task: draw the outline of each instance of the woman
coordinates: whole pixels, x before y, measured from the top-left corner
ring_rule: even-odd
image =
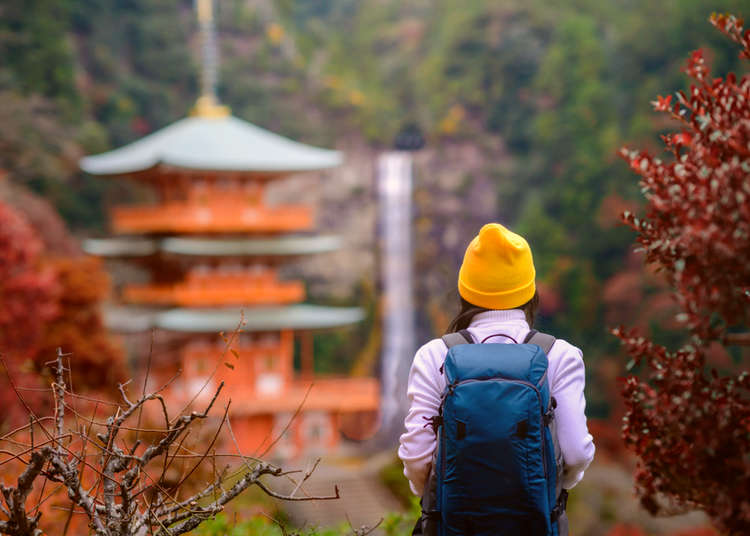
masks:
[[[525,239],[495,222],[483,227],[467,248],[458,278],[458,288],[461,299],[461,310],[449,326],[448,333],[467,329],[474,341],[479,342],[499,333],[505,336],[488,338],[487,343],[523,342],[533,326],[539,300],[535,284],[535,271],[531,251]],[[437,415],[445,385],[442,367],[447,351],[445,343],[439,338],[427,343],[416,352],[409,376],[407,393],[410,406],[405,422],[406,431],[400,438],[399,456],[404,465],[404,472],[414,493],[422,495],[436,446],[434,429],[424,424]],[[564,464],[562,487],[568,490],[577,484],[593,458],[595,449],[586,425],[584,392],[585,372],[581,350],[563,340],[557,339],[548,354],[548,378],[551,394],[557,402],[554,418],[557,426],[557,437]]]

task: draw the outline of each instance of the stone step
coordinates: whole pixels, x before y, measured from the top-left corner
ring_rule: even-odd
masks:
[[[283,501],[279,506],[286,512],[293,524],[298,527],[329,527],[349,522],[355,528],[375,525],[389,513],[403,511],[402,505],[382,483],[377,473],[384,463],[373,463],[373,457],[362,463],[338,463],[334,461],[327,464],[321,463],[296,495],[303,496],[326,496],[334,494],[334,485],[338,486],[340,498],[336,500],[318,500],[294,502]]]

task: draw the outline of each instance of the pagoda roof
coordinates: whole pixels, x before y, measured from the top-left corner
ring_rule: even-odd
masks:
[[[82,246],[85,253],[101,257],[139,257],[152,255],[158,251],[159,240],[143,238],[124,238],[87,239],[83,241]]]
[[[93,175],[118,175],[140,172],[162,165],[195,170],[266,172],[271,173],[295,172],[324,169],[340,165],[342,158],[339,152],[310,146],[290,140],[235,117],[228,115],[224,117],[212,117],[199,116],[184,118],[141,139],[117,149],[97,155],[84,157],[80,161],[81,169]]]
[[[319,253],[333,251],[341,247],[341,240],[338,236],[328,235],[324,236],[287,236],[275,238],[229,239],[193,238],[178,237],[162,239],[160,247],[163,252],[186,255],[226,256],[295,255]]]
[[[104,313],[105,323],[109,329],[123,333],[133,333],[155,328],[171,331],[197,333],[215,333],[223,331],[232,331],[238,328],[240,322],[244,320],[241,328],[242,332],[271,331],[285,329],[301,330],[310,329],[322,329],[346,326],[360,322],[364,317],[362,309],[355,307],[335,307],[305,304],[301,305],[237,308],[197,309],[180,308],[163,311],[152,311],[129,307],[114,307],[106,309]]]
[[[160,251],[171,254],[197,256],[289,256],[331,252],[341,247],[341,240],[338,236],[329,235],[311,236],[288,236],[264,238],[240,238],[236,239],[220,238],[200,238],[172,237],[160,239],[146,239],[133,237],[88,239],[83,242],[83,250],[89,254],[104,257],[133,257],[148,256]]]

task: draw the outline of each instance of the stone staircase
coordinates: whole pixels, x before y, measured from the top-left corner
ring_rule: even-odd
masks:
[[[333,494],[335,484],[339,488],[340,500],[320,500],[293,502],[285,501],[278,505],[289,517],[293,525],[300,527],[329,527],[349,522],[355,529],[364,526],[373,526],[388,513],[404,510],[402,505],[381,482],[378,475],[381,468],[393,460],[393,452],[389,451],[372,456],[352,456],[323,459],[297,495],[324,496]],[[303,462],[300,467],[310,467],[313,461],[308,461],[307,465]]]

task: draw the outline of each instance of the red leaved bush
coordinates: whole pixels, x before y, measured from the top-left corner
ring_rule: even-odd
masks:
[[[38,386],[39,380],[37,374],[32,374],[33,365],[31,361],[42,343],[45,324],[55,316],[58,310],[58,286],[54,272],[42,265],[41,252],[41,243],[33,229],[23,216],[8,206],[0,202],[0,353],[9,372],[18,381]],[[13,421],[17,418],[26,418],[25,413],[16,400],[12,389],[8,388],[5,371],[0,368],[0,407],[6,408],[0,421]]]
[[[36,390],[45,386],[39,373],[46,369],[45,364],[56,356],[58,347],[71,354],[69,358],[73,365],[72,380],[77,391],[95,391],[110,390],[126,376],[124,356],[103,325],[99,306],[109,290],[109,280],[99,261],[89,257],[50,258],[45,256],[39,235],[27,218],[8,205],[0,202],[0,351],[7,370],[0,367],[0,408],[9,408],[0,412],[0,426],[11,426],[25,422],[28,418],[9,383],[11,379],[21,390],[21,394],[34,411],[40,411],[49,397]],[[64,227],[60,233],[68,235]]]
[[[45,369],[44,363],[49,361],[59,347],[70,353],[72,383],[76,390],[116,391],[115,386],[127,377],[124,355],[120,347],[105,328],[100,307],[109,290],[109,279],[99,260],[91,257],[77,256],[75,257],[46,259],[46,263],[55,273],[59,285],[58,312],[45,326],[39,349],[33,359],[38,371]]]
[[[682,123],[682,130],[662,137],[670,155],[665,161],[646,152],[622,150],[621,154],[641,177],[641,185],[647,201],[646,214],[642,220],[626,212],[623,219],[637,231],[648,262],[656,265],[665,273],[682,312],[678,317],[692,333],[691,342],[674,353],[624,328],[615,330],[632,358],[630,365],[641,365],[644,375],[627,377],[623,390],[627,411],[622,432],[626,443],[638,456],[637,486],[643,505],[653,513],[663,510],[665,505],[704,509],[721,531],[730,534],[750,534],[750,374],[708,371],[707,350],[716,340],[725,345],[747,343],[748,337],[733,332],[747,329],[750,310],[750,75],[712,79],[701,50],[690,55],[685,71],[694,80],[689,93],[657,98],[654,107]],[[750,59],[750,30],[744,30],[743,21],[728,15],[713,15],[710,23],[742,46],[741,58]]]

